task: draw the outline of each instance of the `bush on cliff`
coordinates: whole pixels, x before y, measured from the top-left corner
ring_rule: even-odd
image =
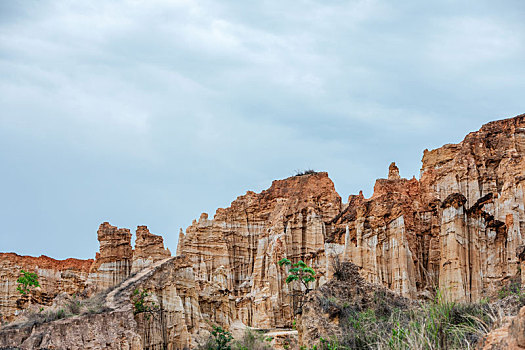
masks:
[[[296,170],[294,176],[299,177],[297,176],[302,176],[307,175],[314,174],[318,173],[315,170],[311,169],[307,169],[305,170]]]
[[[296,304],[294,301],[294,313],[300,313],[306,296],[311,290],[309,286],[311,282],[315,281],[316,277],[316,273],[314,270],[301,260],[293,264],[288,258],[282,258],[278,263],[281,267],[286,266],[290,267],[289,274],[285,281],[288,285],[289,284],[295,281],[300,282],[300,291],[297,296],[298,296],[298,301]]]
[[[32,288],[40,286],[38,280],[38,275],[35,273],[27,272],[22,269],[20,273],[21,275],[17,280],[18,285],[17,288],[20,294],[24,295],[31,291]]]

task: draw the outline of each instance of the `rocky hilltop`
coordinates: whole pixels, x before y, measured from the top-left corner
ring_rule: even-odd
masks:
[[[176,260],[163,245],[162,237],[151,234],[144,225],[137,228],[135,249],[131,245],[131,232],[103,222],[98,231],[100,251],[94,260],[74,260],[57,261],[46,257],[21,257],[11,253],[0,255],[0,311],[4,321],[10,321],[32,305],[51,305],[59,295],[90,297],[104,291],[106,311],[96,315],[87,315],[41,324],[34,330],[22,324],[0,331],[0,346],[45,347],[55,344],[70,348],[96,348],[101,340],[85,333],[76,343],[61,337],[64,332],[50,332],[56,326],[65,329],[79,318],[92,325],[82,331],[91,333],[104,322],[117,322],[115,318],[124,317],[126,326],[121,339],[113,339],[106,331],[107,348],[124,349],[194,347],[213,323],[229,328],[249,326],[264,329],[291,327],[297,305],[298,286],[285,284],[287,270],[277,264],[283,257],[295,262],[301,259],[317,271],[316,287],[323,285],[333,276],[333,259],[351,262],[360,267],[360,274],[366,282],[381,286],[408,298],[427,298],[438,288],[448,300],[475,301],[495,293],[512,281],[525,281],[525,251],[524,247],[525,219],[523,187],[525,183],[525,114],[514,118],[488,123],[458,144],[449,144],[433,151],[424,150],[420,179],[403,179],[395,163],[390,164],[387,178],[377,180],[371,198],[352,194],[344,204],[326,172],[308,173],[273,182],[270,188],[260,193],[249,192],[233,201],[228,208],[217,210],[212,219],[205,212],[179,235]],[[132,291],[138,286],[144,288],[160,307],[160,317],[148,319],[131,311]],[[38,273],[42,286],[28,296],[20,297],[15,285],[21,268]]]
[[[290,289],[284,281],[287,275],[285,270],[278,266],[278,261],[285,257],[295,261],[302,259],[321,273],[318,283],[324,283],[326,267],[325,250],[326,224],[341,210],[341,199],[327,173],[323,172],[274,181],[269,189],[257,194],[251,191],[239,197],[227,209],[218,209],[212,221],[205,212],[179,238],[178,254],[184,255],[192,261],[199,288],[201,310],[206,318],[222,324],[229,324],[237,320],[254,327],[262,328],[283,327],[290,324],[292,317],[290,305]]]

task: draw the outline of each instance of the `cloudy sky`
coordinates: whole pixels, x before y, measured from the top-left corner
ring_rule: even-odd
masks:
[[[103,220],[129,229],[145,223],[155,233],[163,235],[170,250],[175,252],[179,227],[186,227],[203,211],[212,213],[248,190],[262,191],[275,179],[289,177],[297,169],[327,170],[343,198],[360,190],[370,196],[375,179],[386,176],[389,163],[396,160],[403,177],[418,176],[422,151],[460,140],[486,122],[525,113],[525,3],[521,1],[337,1],[235,1],[181,0],[63,1],[0,1],[0,251],[14,251],[22,254],[90,258],[99,249],[95,231]]]

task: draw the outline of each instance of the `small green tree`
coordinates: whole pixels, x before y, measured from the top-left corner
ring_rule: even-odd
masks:
[[[18,284],[17,289],[18,290],[20,294],[25,295],[29,292],[30,292],[33,287],[39,287],[38,276],[36,273],[26,272],[28,271],[21,270],[20,274],[21,274],[17,281]]]
[[[230,343],[233,339],[231,333],[223,329],[222,327],[218,326],[213,326],[212,325],[213,329],[211,333],[214,339],[214,346],[213,350],[231,350],[231,346]]]
[[[153,301],[147,301],[146,299],[149,295],[147,291],[143,290],[135,289],[132,296],[132,300],[134,307],[134,314],[145,313],[145,317],[148,321],[151,314],[155,316],[155,312],[159,310],[159,306]]]
[[[315,271],[300,259],[296,264],[292,264],[290,260],[285,257],[278,262],[280,266],[285,266],[283,265],[291,266],[289,273],[285,281],[288,284],[294,281],[300,281],[305,288],[305,296],[311,290],[309,287],[309,283],[315,281],[316,275]]]
[[[293,310],[295,314],[296,314],[301,312],[305,297],[311,290],[309,286],[310,282],[314,282],[316,278],[316,274],[314,270],[301,260],[294,264],[287,258],[283,258],[277,263],[281,266],[291,266],[289,273],[285,281],[288,285],[289,284],[295,281],[299,281],[304,287],[297,301],[292,293],[292,300],[296,300],[293,304]]]

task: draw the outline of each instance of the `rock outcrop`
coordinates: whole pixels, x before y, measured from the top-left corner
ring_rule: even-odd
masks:
[[[424,152],[420,180],[398,178],[397,166],[390,165],[389,178],[377,180],[372,198],[366,199],[361,196],[350,196],[348,204],[333,221],[333,230],[329,232],[329,240],[344,245],[345,258],[363,267],[363,274],[368,281],[381,284],[408,297],[424,295],[426,291],[438,287],[450,299],[462,301],[473,301],[502,288],[518,271],[519,262],[516,252],[525,232],[525,222],[523,189],[525,178],[525,116],[493,122],[485,125],[477,132],[470,133],[461,143]]]
[[[212,219],[205,213],[180,235],[176,263],[172,266],[165,265],[170,255],[160,236],[153,235],[143,226],[138,226],[135,250],[131,247],[131,232],[103,222],[98,231],[100,250],[94,262],[66,265],[64,276],[51,272],[39,272],[55,276],[40,289],[52,296],[59,292],[88,294],[107,289],[121,290],[120,306],[110,306],[114,313],[121,311],[133,287],[148,290],[157,305],[162,305],[163,317],[149,320],[140,315],[130,315],[128,305],[123,319],[134,321],[121,330],[125,335],[125,345],[117,345],[130,348],[138,341],[146,348],[193,346],[201,331],[208,327],[204,320],[229,328],[233,324],[267,329],[291,326],[302,290],[299,285],[284,283],[289,270],[277,264],[281,259],[302,260],[316,271],[315,287],[324,285],[333,275],[332,258],[354,263],[366,282],[382,286],[409,298],[427,298],[437,287],[448,300],[474,301],[497,292],[512,279],[525,280],[525,252],[525,204],[523,190],[525,179],[525,114],[514,118],[493,122],[466,136],[462,142],[424,152],[420,179],[402,179],[394,162],[389,166],[387,179],[377,179],[371,198],[352,194],[344,205],[326,172],[308,173],[273,182],[270,188],[260,193],[249,192],[233,201],[230,207],[218,209]],[[21,264],[13,264],[1,255],[2,283],[0,293],[0,310],[10,317],[19,309],[15,283]]]
[[[319,288],[309,293],[305,298],[305,302],[300,317],[298,317],[296,326],[299,334],[298,345],[310,348],[319,344],[321,338],[326,340],[339,339],[339,347],[351,349],[368,348],[361,344],[350,341],[346,339],[353,327],[347,320],[357,318],[359,312],[372,312],[378,317],[388,319],[394,312],[408,311],[418,304],[417,303],[401,296],[380,285],[375,285],[367,282],[360,276],[358,267],[350,262],[343,262],[338,265],[338,275]],[[369,325],[363,322],[362,326],[365,330]]]
[[[132,273],[139,271],[155,262],[171,256],[169,249],[164,249],[163,240],[162,236],[151,234],[146,226],[138,226],[136,232],[135,249],[133,253]]]
[[[90,313],[50,322],[15,325],[0,330],[0,346],[24,349],[110,349],[128,350],[151,349],[183,349],[196,346],[191,335],[197,336],[199,331],[206,329],[206,325],[201,327],[201,318],[199,312],[191,266],[184,258],[178,257],[161,260],[142,270],[106,295],[104,301],[106,311],[99,313]],[[151,301],[155,301],[159,308],[151,313],[137,313],[132,301],[134,290],[147,291]]]
[[[93,286],[99,291],[116,285],[126,279],[131,273],[133,254],[133,250],[131,244],[131,234],[129,229],[125,228],[118,228],[109,224],[108,222],[104,222],[100,226],[97,232],[98,238],[100,245],[100,252],[96,254],[96,258],[94,263],[91,268],[88,283]]]
[[[525,349],[525,307],[523,307],[516,316],[503,318],[501,327],[495,329],[488,333],[479,348],[483,350],[521,350]]]
[[[0,253],[0,323],[12,320],[20,310],[27,308],[31,304],[48,304],[59,294],[63,292],[70,294],[83,294],[86,288],[86,282],[93,260],[81,260],[75,259],[57,260],[44,256],[36,257],[22,256],[12,253]],[[21,295],[17,290],[18,285],[17,280],[20,276],[20,270],[38,273],[40,287],[36,288],[34,292],[26,295]]]
[[[83,297],[87,297],[115,286],[127,279],[130,275],[143,269],[158,261],[171,257],[170,250],[164,249],[162,237],[150,233],[146,226],[138,226],[136,233],[137,237],[134,251],[131,245],[131,234],[129,229],[115,227],[106,222],[101,224],[98,230],[98,238],[100,245],[100,252],[96,254],[96,259],[81,260],[77,259],[56,260],[45,256],[38,257],[22,256],[12,253],[0,253],[0,321],[11,321],[19,312],[33,304],[50,305],[55,297],[61,293]],[[40,287],[25,295],[21,295],[17,290],[19,276],[21,270],[38,273]]]
[[[238,319],[246,325],[261,328],[282,327],[291,323],[292,315],[289,285],[285,284],[286,271],[278,265],[278,261],[285,257],[295,261],[302,259],[317,270],[320,275],[319,283],[323,281],[326,268],[325,249],[325,224],[341,210],[341,200],[327,174],[323,172],[292,177],[284,180],[274,181],[269,189],[260,193],[248,192],[234,201],[228,209],[218,209],[212,221],[205,213],[186,230],[186,234],[180,236],[178,252],[192,260],[199,288],[201,310],[203,317],[227,326]]]

